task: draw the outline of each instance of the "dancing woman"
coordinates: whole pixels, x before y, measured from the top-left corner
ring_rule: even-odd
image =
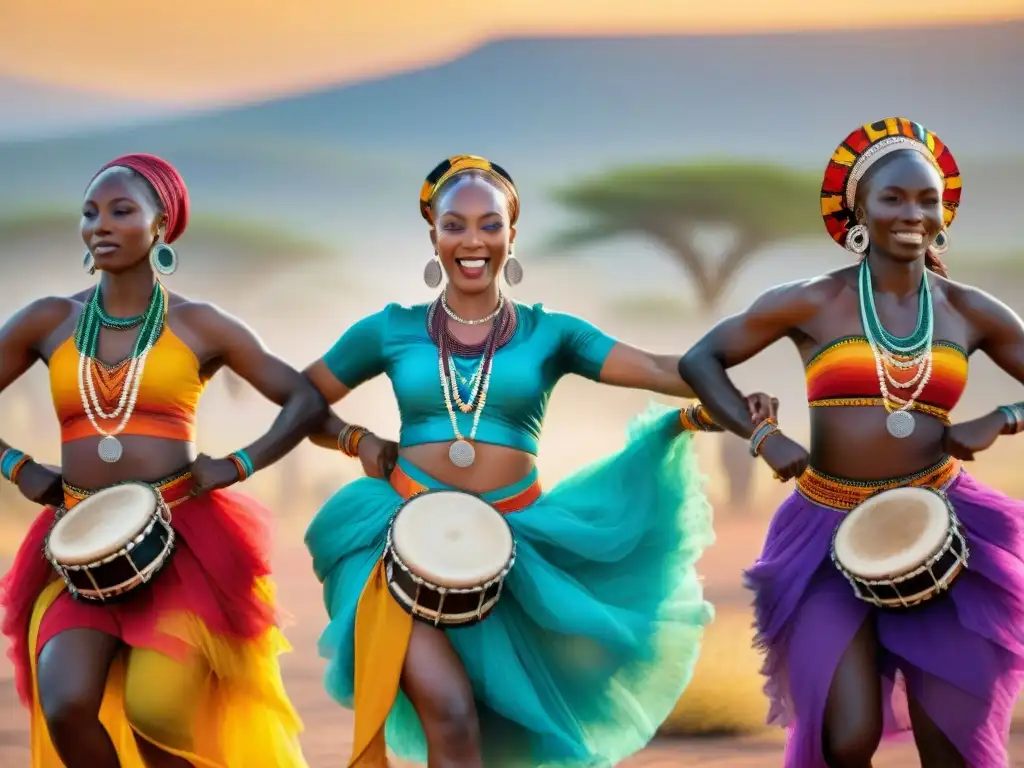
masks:
[[[686,429],[711,429],[698,407],[653,413],[633,424],[626,448],[542,493],[534,464],[545,410],[553,386],[572,372],[598,382],[686,397],[692,393],[677,373],[677,357],[654,355],[617,342],[579,318],[509,301],[499,291],[498,274],[517,284],[523,272],[512,252],[520,198],[507,172],[481,158],[460,155],[442,163],[426,179],[420,201],[436,252],[424,276],[431,288],[449,280],[436,302],[410,307],[392,305],[356,323],[307,374],[332,404],[380,373],[392,380],[402,419],[399,445],[332,417],[317,442],[359,458],[368,476],[347,485],[324,505],[305,534],[331,620],[321,639],[321,653],[330,660],[325,683],[334,699],[355,709],[355,741],[351,766],[386,766],[386,740],[399,756],[439,766],[610,766],[643,747],[676,703],[690,676],[709,609],[693,566],[713,537],[710,514]],[[381,561],[389,520],[405,499],[435,488],[455,488],[481,495],[506,514],[517,541],[517,558],[495,611],[476,626],[445,631],[412,619],[389,594]],[[775,410],[766,395],[749,398],[753,413],[763,416]]]
[[[1024,323],[1010,308],[980,290],[948,279],[941,258],[961,195],[961,178],[951,153],[937,137],[913,121],[891,118],[856,129],[835,151],[825,173],[820,202],[827,229],[836,242],[862,257],[861,263],[767,291],[745,312],[716,325],[682,360],[680,369],[722,425],[745,437],[783,481],[797,477],[797,488],[773,518],[761,557],[750,571],[774,722],[791,728],[785,764],[791,768],[868,767],[884,732],[912,728],[923,766],[1008,766],[1006,742],[1024,671],[1024,504],[979,483],[961,467],[998,438],[1024,430],[1024,403],[1001,407],[980,418],[949,426],[949,413],[965,390],[969,357],[980,350],[1018,381],[1024,382]],[[908,611],[882,612],[859,600],[829,558],[831,536],[845,513],[877,491],[903,486],[942,488],[966,530],[971,561],[947,595]],[[810,453],[782,433],[772,421],[751,429],[744,402],[725,372],[783,338],[794,341],[805,363],[812,429]]]
[[[323,420],[327,406],[301,374],[268,352],[249,328],[211,305],[193,302],[167,291],[158,276],[172,274],[178,259],[170,245],[184,232],[188,214],[188,191],[175,168],[151,155],[128,155],[106,165],[87,188],[81,222],[87,272],[101,272],[98,284],[70,297],[38,299],[0,329],[0,390],[8,386],[40,359],[46,364],[62,434],[61,470],[40,465],[7,443],[0,443],[0,472],[30,500],[48,505],[33,524],[0,591],[19,693],[31,712],[31,766],[45,768],[306,766],[296,739],[301,723],[284,692],[277,657],[287,646],[277,626],[270,582],[268,513],[248,497],[222,490],[281,458]],[[177,543],[169,562],[148,587],[116,604],[96,605],[74,599],[43,555],[43,542],[61,507],[68,509],[97,490],[128,481],[150,483],[172,511]],[[195,454],[196,408],[207,381],[225,365],[283,408],[267,434],[223,460]]]

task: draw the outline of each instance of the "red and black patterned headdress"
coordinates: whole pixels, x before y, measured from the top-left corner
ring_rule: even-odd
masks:
[[[902,118],[889,118],[884,120],[863,125],[848,136],[834,152],[826,168],[820,195],[822,215],[829,235],[841,246],[845,246],[848,232],[855,224],[855,204],[857,187],[867,170],[881,158],[895,151],[906,149],[918,151],[936,167],[943,179],[944,187],[942,200],[944,224],[947,229],[955,218],[961,197],[962,183],[959,169],[950,151],[940,139],[918,123]]]

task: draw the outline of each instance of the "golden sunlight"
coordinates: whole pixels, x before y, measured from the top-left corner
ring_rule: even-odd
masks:
[[[454,57],[485,40],[511,35],[551,36],[564,35],[702,34],[985,22],[1024,17],[1021,0],[980,0],[970,5],[958,0],[934,0],[926,6],[907,4],[864,5],[860,18],[836,14],[840,6],[818,0],[718,0],[712,3],[669,3],[664,0],[519,0],[514,3],[483,3],[466,0],[411,1],[340,0],[180,0],[169,6],[148,6],[132,0],[108,0],[100,4],[69,0],[50,0],[45,3],[6,3],[0,13],[0,74],[140,99],[190,103],[252,98],[392,72]]]

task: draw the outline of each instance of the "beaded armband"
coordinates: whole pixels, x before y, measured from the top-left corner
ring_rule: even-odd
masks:
[[[1001,407],[997,409],[1006,415],[1010,434],[1018,434],[1024,430],[1024,402]]]
[[[349,457],[358,457],[358,447],[363,437],[369,433],[369,430],[359,426],[353,425],[346,425],[341,431],[338,436],[338,449],[345,455]]]
[[[696,402],[685,408],[680,410],[680,420],[683,431],[721,432],[723,429],[715,423],[712,417],[703,404]]]
[[[17,477],[21,470],[33,458],[14,448],[6,448],[0,455],[0,474],[6,479],[14,485],[17,481]]]
[[[750,439],[750,453],[752,457],[759,458],[761,448],[765,440],[772,435],[780,431],[776,421],[772,418],[768,418],[761,422],[754,430]]]
[[[255,472],[254,464],[246,451],[243,449],[234,452],[227,457],[234,463],[238,471],[239,481],[243,481],[252,476]]]

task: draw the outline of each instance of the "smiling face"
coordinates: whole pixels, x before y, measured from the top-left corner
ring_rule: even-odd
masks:
[[[927,251],[943,228],[943,209],[942,202],[943,182],[939,172],[916,150],[900,150],[881,160],[866,173],[858,189],[857,220],[867,226],[872,251],[882,253],[897,260],[908,262],[924,258]]]
[[[485,176],[469,173],[457,177],[438,195],[433,204],[435,227],[432,231],[432,238],[442,265],[452,286],[463,293],[474,294],[483,292],[492,286],[500,273],[515,238],[515,230],[509,222],[509,202],[504,192]]]
[[[145,181],[129,169],[114,167],[100,173],[87,189],[82,210],[81,235],[94,260],[96,269],[114,273],[124,272],[135,267],[148,256],[149,251],[158,238],[166,220],[154,193]]]

